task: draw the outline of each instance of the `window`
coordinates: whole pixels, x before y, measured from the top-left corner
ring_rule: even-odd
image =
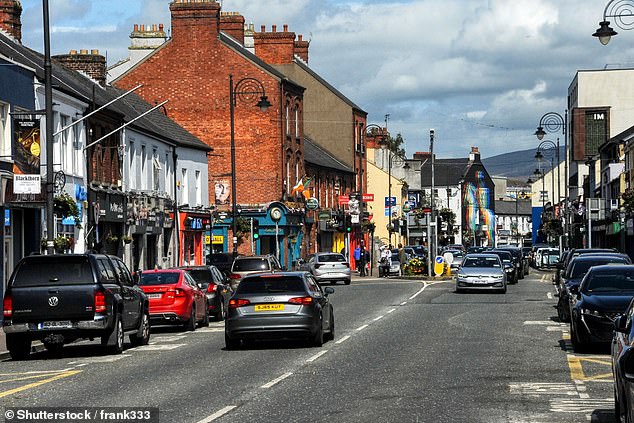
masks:
[[[286,193],[289,195],[293,185],[291,185],[290,168],[290,158],[291,157],[287,156],[286,163],[286,187],[287,185]]]
[[[152,181],[152,190],[156,191],[160,191],[160,173],[162,169],[157,151],[157,149],[153,149],[152,166],[153,164]]]
[[[300,137],[300,132],[299,128],[300,124],[299,112],[299,108],[298,105],[295,109],[295,137],[298,138]]]
[[[585,115],[585,132],[586,136],[585,151],[585,156],[597,155],[599,147],[607,138],[608,131],[607,130],[607,111],[598,111],[587,111]]]
[[[124,263],[119,260],[113,259],[113,263],[115,268],[115,271],[120,282],[125,286],[129,287],[133,286],[133,282],[131,276]]]
[[[201,178],[201,171],[197,170],[195,172],[195,187],[196,205],[202,205],[202,199]]]
[[[182,169],[181,188],[181,204],[189,204],[189,195],[187,183],[188,174],[188,170],[185,168]]]
[[[115,282],[115,276],[111,265],[107,258],[97,260],[99,280],[102,282]]]
[[[169,152],[165,152],[165,170],[164,174],[165,178],[165,183],[164,188],[165,186],[165,192],[170,193],[171,193],[172,181],[171,183],[169,173],[168,168],[169,170],[170,157]]]
[[[72,173],[68,171],[72,164],[70,159],[72,152],[70,146],[70,135],[71,137],[70,129],[68,129],[59,134],[61,142],[60,151],[60,159],[58,163],[61,165],[61,170],[67,173]],[[70,120],[69,116],[64,115],[60,115],[60,129],[64,128],[69,124]]]
[[[128,152],[129,162],[129,177],[128,181],[130,189],[134,189],[138,188],[137,182],[138,180],[136,173],[136,156],[135,145],[134,141],[129,141],[129,148]]]
[[[285,111],[286,125],[286,135],[289,135],[290,137],[290,108],[288,104],[287,103]]]
[[[12,140],[10,126],[8,124],[8,120],[9,106],[5,104],[0,104],[0,155],[5,156],[11,156]]]
[[[147,188],[146,183],[147,179],[146,170],[146,163],[147,159],[146,146],[142,144],[141,149],[141,167],[140,184],[138,188],[142,190],[144,190]]]

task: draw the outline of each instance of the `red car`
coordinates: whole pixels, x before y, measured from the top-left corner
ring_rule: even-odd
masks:
[[[182,269],[159,269],[142,271],[139,280],[139,285],[149,298],[149,304],[150,320],[156,324],[183,324],[187,330],[194,331],[198,323],[202,326],[208,326],[209,322],[207,297],[190,275]]]

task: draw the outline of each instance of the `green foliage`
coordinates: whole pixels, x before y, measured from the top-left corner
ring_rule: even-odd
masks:
[[[627,188],[621,197],[623,202],[623,206],[627,214],[634,214],[634,189],[630,188]]]
[[[75,221],[75,226],[79,229],[81,229],[81,222],[79,213],[79,209],[74,199],[67,193],[63,193],[54,197],[54,210],[55,214],[64,218],[68,218],[73,217]]]
[[[416,257],[412,257],[405,265],[403,269],[406,275],[418,275],[427,273],[427,263],[420,259]]]

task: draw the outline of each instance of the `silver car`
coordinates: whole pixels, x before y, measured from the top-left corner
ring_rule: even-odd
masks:
[[[350,266],[346,259],[342,254],[338,253],[320,252],[308,256],[307,261],[299,264],[299,270],[307,271],[311,273],[319,283],[329,282],[334,284],[338,281],[342,281],[348,286],[351,282],[351,277]]]
[[[456,286],[455,290],[457,293],[468,289],[491,290],[495,290],[505,294],[507,290],[507,282],[503,264],[499,256],[494,254],[478,253],[480,254],[467,254],[463,259],[462,264],[455,276]]]
[[[267,254],[269,255],[245,256],[238,256],[234,261],[229,276],[231,289],[235,292],[240,282],[245,276],[256,273],[270,272],[283,271],[277,258],[273,255]]]

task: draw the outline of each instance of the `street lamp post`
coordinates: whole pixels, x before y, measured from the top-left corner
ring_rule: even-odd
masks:
[[[559,162],[560,164],[559,143],[558,139],[556,143],[550,140],[543,140],[538,146],[537,151],[535,155],[535,159],[540,163],[544,160],[544,153],[549,153],[550,157],[551,164],[552,198],[551,202],[554,210],[555,200],[560,198],[559,183],[560,179],[560,169]],[[557,192],[557,196],[555,193],[555,185],[554,162],[555,158],[557,163],[557,177],[558,181]]]
[[[634,29],[634,20],[631,19],[634,17],[634,0],[610,0],[606,5],[604,10],[603,19],[599,24],[599,28],[592,35],[598,38],[602,45],[607,45],[612,37],[618,34],[614,29],[610,27],[610,22],[607,18],[614,18],[615,25],[624,30],[629,30]]]
[[[569,218],[568,214],[569,190],[568,163],[568,146],[567,125],[568,111],[566,110],[563,116],[561,114],[554,112],[545,113],[540,119],[539,124],[535,133],[536,137],[541,141],[547,133],[554,133],[560,130],[564,139],[564,197],[563,208],[564,224],[565,242],[564,247],[568,246],[568,235]],[[557,137],[557,159],[558,173],[560,164],[559,155],[559,138]],[[558,175],[558,192],[560,185],[559,173]]]
[[[53,164],[54,160],[53,149],[53,108],[52,85],[52,67],[50,45],[50,36],[49,7],[48,0],[43,0],[44,49],[45,49],[44,67],[45,77],[45,106],[46,120],[45,124],[47,169],[46,172],[46,200],[47,250],[47,254],[50,255],[54,254],[54,197],[53,174]]]
[[[232,221],[233,243],[233,256],[236,257],[238,248],[237,241],[237,226],[236,175],[235,138],[235,109],[238,99],[246,103],[253,103],[254,99],[259,97],[259,101],[255,104],[262,112],[266,112],[271,105],[267,97],[263,84],[258,80],[254,78],[246,77],[239,80],[234,84],[232,74],[229,75],[230,95],[230,140],[231,162],[232,188],[231,196],[232,198]]]

